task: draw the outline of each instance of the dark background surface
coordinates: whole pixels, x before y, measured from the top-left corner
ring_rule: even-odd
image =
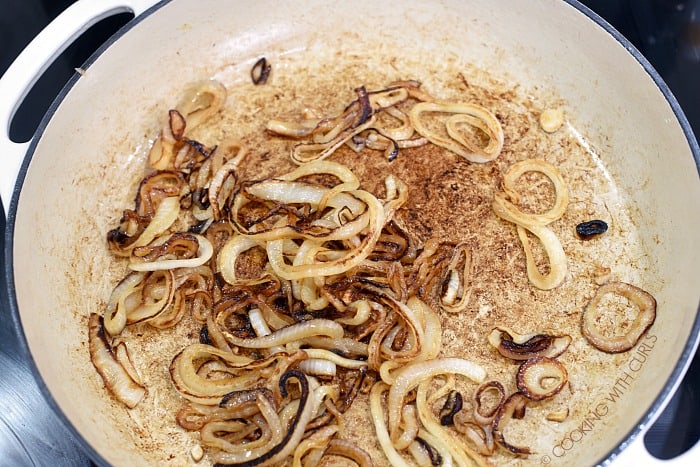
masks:
[[[677,98],[696,134],[700,136],[700,0],[586,0],[582,2],[598,13],[633,43],[659,72]],[[17,338],[9,315],[6,289],[0,286],[0,369],[5,375],[0,382],[0,464],[17,466],[30,465],[90,465],[89,459],[76,447],[73,440],[43,400],[18,350]],[[68,79],[98,46],[131,18],[127,13],[103,21],[92,28],[62,54],[37,83],[20,108],[11,125],[11,138],[21,143],[30,139],[45,111]],[[665,411],[646,436],[645,441],[650,451],[659,458],[674,457],[696,442],[700,436],[700,357],[696,356],[683,383]],[[0,74],[4,71],[29,41],[53,18],[73,2],[69,0],[0,0]],[[0,230],[4,231],[5,223],[4,214],[0,211]],[[4,257],[0,255],[0,271],[4,271]],[[0,250],[4,248],[4,234],[0,239]]]

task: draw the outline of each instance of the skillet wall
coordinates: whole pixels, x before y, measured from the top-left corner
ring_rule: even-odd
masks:
[[[695,319],[700,288],[699,259],[691,234],[700,227],[699,211],[689,200],[700,199],[697,170],[684,135],[668,103],[639,64],[620,44],[572,7],[560,1],[502,2],[338,2],[331,4],[309,1],[282,6],[275,2],[247,2],[235,6],[214,1],[175,0],[137,24],[94,62],[66,95],[35,148],[17,204],[13,245],[16,295],[24,332],[40,373],[56,402],[81,434],[112,464],[162,464],[159,452],[146,453],[135,450],[126,412],[107,398],[87,354],[85,320],[89,312],[99,312],[121,271],[112,268],[102,239],[134,191],[128,188],[142,175],[140,164],[150,136],[157,133],[158,117],[187,84],[270,53],[342,44],[344,30],[368,42],[367,48],[355,41],[352,49],[369,50],[377,40],[398,45],[397,50],[440,58],[454,53],[530,88],[536,86],[561,95],[618,183],[637,200],[636,221],[647,242],[651,267],[642,285],[659,299],[659,314],[653,331],[658,340],[643,370],[630,388],[634,395],[621,398],[603,427],[588,435],[584,449],[573,450],[566,461],[583,454],[589,463],[608,452],[641,418],[663,386],[682,350]]]

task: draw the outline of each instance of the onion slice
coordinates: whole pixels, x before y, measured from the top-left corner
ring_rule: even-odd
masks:
[[[655,321],[656,313],[656,301],[652,295],[638,287],[624,282],[611,282],[600,287],[594,296],[584,309],[582,320],[582,333],[591,344],[598,349],[610,353],[618,353],[627,351],[633,348]],[[600,304],[606,294],[616,294],[626,298],[638,308],[638,312],[630,327],[623,334],[612,336],[606,336],[601,333],[596,322],[597,312]]]
[[[495,417],[492,425],[494,440],[498,445],[516,455],[521,456],[525,456],[533,453],[529,448],[513,445],[506,440],[503,433],[505,426],[511,418],[519,419],[524,417],[527,404],[531,401],[524,394],[517,392],[509,396],[500,408]]]
[[[412,107],[409,114],[410,119],[416,131],[433,143],[455,153],[471,162],[484,163],[494,160],[500,154],[504,141],[504,133],[500,123],[494,114],[484,107],[475,104],[465,103],[447,103],[421,102]],[[446,128],[450,139],[437,134],[426,126],[423,120],[423,113],[434,112],[453,114],[446,123]],[[488,144],[484,147],[480,147],[476,144],[466,139],[457,129],[457,125],[468,123],[485,133],[489,140]]]
[[[394,382],[390,389],[387,403],[388,407],[388,422],[391,438],[395,440],[398,436],[398,430],[401,408],[406,395],[423,381],[437,375],[447,373],[460,374],[480,384],[486,377],[486,371],[479,365],[465,359],[450,357],[408,364],[396,372]]]
[[[546,357],[535,357],[522,363],[517,373],[516,381],[519,391],[531,400],[538,401],[549,398],[561,391],[568,380],[566,369],[560,362],[552,358]]]
[[[102,317],[95,313],[90,313],[88,327],[89,333],[88,339],[90,356],[93,364],[102,378],[106,388],[113,394],[115,398],[129,408],[133,408],[142,400],[146,393],[145,387],[136,382],[115,356],[104,329]]]
[[[491,345],[497,349],[502,356],[515,360],[525,360],[540,356],[555,358],[566,351],[572,340],[571,336],[567,335],[556,336],[540,333],[521,335],[505,327],[498,326],[488,335],[488,340]]]

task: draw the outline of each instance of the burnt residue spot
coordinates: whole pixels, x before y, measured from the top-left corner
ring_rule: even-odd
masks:
[[[588,221],[580,223],[576,227],[576,232],[580,239],[587,240],[593,238],[600,235],[604,233],[608,230],[608,226],[606,222],[597,219],[595,220]]]

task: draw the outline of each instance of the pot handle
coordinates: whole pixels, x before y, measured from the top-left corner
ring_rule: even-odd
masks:
[[[644,443],[644,433],[640,433],[614,460],[611,466],[616,467],[635,467],[639,466],[652,467],[686,467],[697,466],[700,458],[700,440],[686,452],[674,458],[666,460],[659,459],[650,454]]]
[[[26,142],[18,143],[12,141],[9,136],[11,122],[17,109],[36,81],[54,60],[76,39],[90,27],[103,19],[118,13],[132,12],[136,17],[155,4],[158,0],[79,0],[71,5],[58,16],[30,42],[5,72],[0,81],[0,200],[7,216],[19,170],[31,140]]]

